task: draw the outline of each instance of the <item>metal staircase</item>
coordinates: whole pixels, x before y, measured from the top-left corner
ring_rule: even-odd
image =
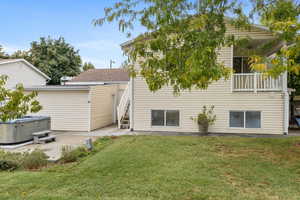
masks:
[[[130,113],[129,115],[130,107],[130,88],[129,83],[124,91],[122,96],[118,107],[117,108],[118,125],[119,129],[129,129],[130,127]]]

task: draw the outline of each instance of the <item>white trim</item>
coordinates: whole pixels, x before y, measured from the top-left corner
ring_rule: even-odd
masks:
[[[0,65],[7,64],[9,64],[18,62],[22,62],[29,66],[30,67],[35,71],[48,80],[51,80],[51,78],[37,68],[30,63],[24,59],[16,59],[12,60],[4,61],[2,62],[1,60]]]
[[[28,91],[35,91],[33,90],[38,91],[85,91],[83,90],[88,91],[90,90],[90,87],[88,86],[35,86],[37,87],[33,86],[31,87],[27,87],[23,90]]]
[[[130,81],[109,81],[105,82],[99,81],[94,81],[90,82],[65,82],[65,85],[98,85],[113,84],[126,84]]]
[[[130,87],[129,89],[130,93],[129,98],[130,96],[129,109],[130,115],[129,120],[130,126],[130,130],[134,130],[134,78],[132,77],[130,77],[129,87]]]
[[[289,73],[285,72],[283,76],[283,89],[284,93],[283,91],[284,98],[283,96],[284,103],[284,107],[283,105],[284,110],[283,115],[284,113],[284,125],[283,123],[284,130],[284,134],[287,135],[288,135],[289,129],[288,131],[289,127],[289,95],[287,83],[287,78],[288,80],[287,74]]]
[[[231,64],[232,74],[234,73],[233,69],[234,59],[234,47],[235,46],[231,45],[231,55],[232,59],[231,60]],[[234,84],[233,80],[234,81],[233,75],[231,77],[231,93],[233,93]]]
[[[92,130],[92,124],[91,122],[92,118],[91,113],[92,115],[92,91],[90,90],[88,94],[88,102],[89,106],[88,115],[89,116],[88,123],[88,128],[89,126],[88,131],[89,132],[93,131]]]

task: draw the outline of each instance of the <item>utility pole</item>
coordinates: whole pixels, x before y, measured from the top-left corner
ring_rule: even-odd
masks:
[[[115,61],[111,60],[110,61],[110,69],[112,69],[113,65],[114,63],[115,65]]]

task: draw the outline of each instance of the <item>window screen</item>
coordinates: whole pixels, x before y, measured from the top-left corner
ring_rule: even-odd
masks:
[[[247,111],[246,114],[246,128],[261,128],[261,112],[255,111]]]
[[[152,126],[164,126],[164,117],[165,119],[164,114],[165,114],[164,110],[152,110],[151,112],[151,116]]]
[[[230,114],[230,127],[243,128],[244,128],[244,112],[231,111]]]
[[[174,111],[168,110],[170,111],[166,111],[166,126],[179,126],[179,111]]]

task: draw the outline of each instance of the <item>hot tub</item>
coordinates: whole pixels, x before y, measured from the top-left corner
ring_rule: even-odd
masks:
[[[6,122],[0,122],[0,144],[3,145],[13,144],[17,144],[30,141],[33,140],[33,133],[39,132],[47,130],[50,130],[50,117],[38,116],[26,116],[26,117]]]

